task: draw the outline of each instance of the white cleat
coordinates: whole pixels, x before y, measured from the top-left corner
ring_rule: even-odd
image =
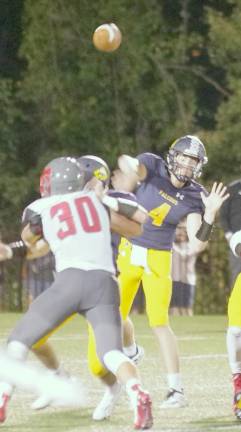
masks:
[[[174,389],[170,389],[164,401],[161,403],[160,407],[161,409],[178,408],[182,408],[187,406],[188,404],[187,400],[185,399],[183,391],[178,391]]]
[[[93,420],[97,421],[101,421],[110,417],[117,402],[120,396],[122,387],[121,384],[120,384],[116,382],[111,388],[111,392],[108,386],[101,400],[95,409],[92,416]]]
[[[86,402],[86,394],[83,386],[77,378],[73,377],[64,378],[54,374],[50,373],[50,378],[53,377],[47,383],[46,387],[42,387],[39,397],[32,403],[31,408],[34,410],[39,410],[44,409],[50,406],[58,407],[62,407],[67,406],[74,407],[83,406]]]
[[[52,405],[53,400],[52,399],[52,398],[46,395],[45,395],[38,397],[31,405],[31,409],[35,410],[39,410],[44,409]]]

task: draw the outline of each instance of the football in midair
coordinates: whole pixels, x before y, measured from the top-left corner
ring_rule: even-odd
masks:
[[[122,40],[122,36],[120,31],[118,27],[113,23],[109,23],[111,24],[103,24],[98,27],[94,32],[93,37],[93,43],[96,48],[97,49],[101,51],[108,52],[112,52],[118,49],[120,45]]]

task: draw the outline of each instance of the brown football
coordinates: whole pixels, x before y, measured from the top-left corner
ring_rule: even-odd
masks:
[[[114,51],[118,49],[120,45],[122,40],[122,36],[120,31],[118,27],[113,23],[109,23],[111,24],[103,24],[98,27],[94,32],[93,37],[93,41],[94,45],[98,50],[106,52],[110,52]]]

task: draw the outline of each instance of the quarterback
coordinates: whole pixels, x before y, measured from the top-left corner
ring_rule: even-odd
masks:
[[[132,238],[131,241],[123,238],[120,245],[117,263],[119,272],[119,279],[121,298],[120,310],[123,320],[126,320],[141,280],[146,298],[146,310],[150,325],[158,340],[167,374],[168,389],[167,398],[161,403],[161,408],[171,408],[182,407],[186,405],[181,381],[178,350],[175,336],[169,324],[168,313],[172,290],[171,271],[171,253],[176,227],[180,220],[187,216],[187,232],[193,251],[200,252],[206,247],[212,228],[216,213],[227,198],[226,188],[221,184],[214,183],[209,195],[196,180],[201,174],[203,166],[207,163],[207,159],[205,147],[198,137],[187,135],[176,140],[169,150],[166,161],[159,156],[149,153],[144,153],[135,158],[125,155],[120,156],[118,161],[120,170],[124,173],[129,180],[129,188],[134,191],[138,202],[148,210],[149,217],[143,228],[142,236]],[[124,322],[124,338],[126,351],[130,355],[135,354],[136,348],[134,333],[130,326],[126,327]]]

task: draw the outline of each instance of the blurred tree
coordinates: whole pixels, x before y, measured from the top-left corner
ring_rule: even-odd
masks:
[[[241,50],[240,46],[241,30],[241,5],[239,1],[229,1],[232,6],[232,13],[227,16],[210,8],[206,11],[209,23],[209,50],[211,63],[216,67],[220,68],[224,71],[226,92],[218,107],[216,118],[215,128],[207,134],[208,147],[210,160],[209,169],[209,176],[213,175],[226,181],[241,177],[241,153],[240,149],[241,133],[241,80],[240,76],[241,68]]]
[[[188,133],[198,133],[206,144],[210,162],[205,172],[205,180],[209,183],[213,178],[228,179],[240,174],[241,158],[239,147],[241,128],[239,124],[241,91],[240,76],[241,61],[240,48],[240,22],[241,6],[238,0],[172,0],[101,0],[94,2],[83,0],[56,0],[52,2],[45,0],[3,0],[0,23],[0,165],[1,171],[0,186],[0,229],[12,230],[12,235],[19,230],[19,219],[23,206],[37,194],[39,173],[43,166],[49,159],[64,154],[78,155],[92,153],[102,156],[114,167],[117,155],[126,152],[134,155],[142,151],[165,152],[172,141],[178,136]],[[121,29],[123,36],[122,46],[115,53],[101,53],[94,48],[91,40],[94,29],[103,22],[115,22]]]

